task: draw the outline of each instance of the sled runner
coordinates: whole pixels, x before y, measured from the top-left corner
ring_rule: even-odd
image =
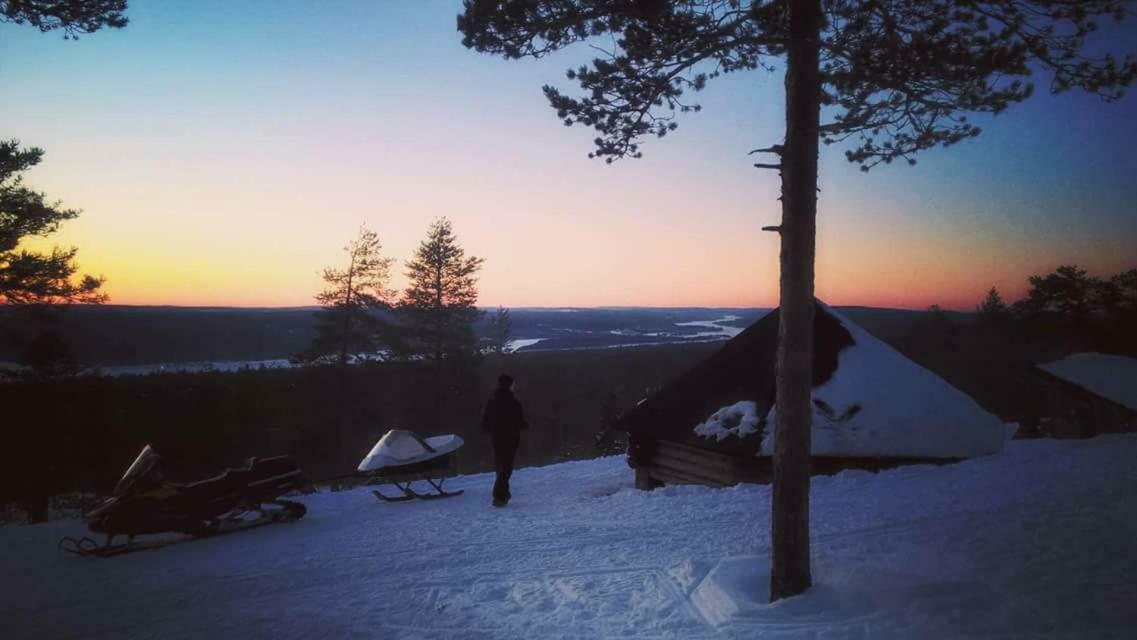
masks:
[[[410,431],[390,430],[380,439],[358,466],[358,471],[366,476],[373,485],[393,484],[403,495],[389,496],[376,489],[371,492],[379,499],[390,502],[399,502],[417,499],[435,499],[460,495],[464,491],[447,491],[442,487],[445,481],[454,471],[455,453],[464,443],[461,437],[453,434],[424,438]],[[422,481],[431,485],[432,491],[424,493],[414,490],[411,484],[416,481]]]
[[[307,508],[301,503],[279,499],[280,495],[298,488],[302,481],[302,472],[289,456],[249,459],[244,467],[229,469],[214,477],[188,484],[179,484],[165,480],[160,469],[160,456],[147,444],[116,486],[112,496],[84,515],[90,531],[107,535],[103,545],[88,537],[64,537],[58,544],[59,549],[84,556],[105,557],[162,546],[178,540],[151,540],[135,543],[134,536],[167,533],[181,533],[197,538],[234,532],[277,522],[294,521],[304,516]],[[127,535],[127,543],[113,544],[117,535]]]

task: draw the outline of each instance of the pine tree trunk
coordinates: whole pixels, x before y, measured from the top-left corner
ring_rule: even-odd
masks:
[[[811,448],[811,390],[813,338],[815,230],[820,98],[819,52],[822,15],[819,0],[793,0],[790,4],[790,33],[787,51],[786,92],[786,134],[782,158],[782,194],[780,310],[776,384],[776,431],[773,465],[771,601],[800,594],[811,586],[809,524],[809,503]]]

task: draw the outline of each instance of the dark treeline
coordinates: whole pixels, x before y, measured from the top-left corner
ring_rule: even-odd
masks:
[[[342,372],[333,366],[116,377],[82,377],[0,384],[0,406],[5,407],[7,445],[0,449],[0,503],[40,503],[49,496],[74,491],[106,493],[144,444],[153,444],[164,457],[170,476],[187,482],[239,463],[251,455],[293,454],[314,481],[350,474],[375,441],[389,429],[400,428],[435,434],[427,425],[442,416],[440,433],[457,433],[467,440],[457,460],[463,473],[490,470],[490,447],[479,430],[482,409],[500,371],[507,370],[517,379],[517,392],[531,424],[519,456],[519,465],[533,465],[598,455],[595,437],[615,414],[710,353],[717,345],[684,346],[610,351],[517,354],[486,358],[474,368],[446,371],[442,406],[438,407],[437,368],[423,362],[370,363],[351,367],[345,391]],[[339,452],[336,446],[336,427],[344,410],[350,414]]]
[[[1107,277],[1092,276],[1085,270],[1073,265],[1065,265],[1044,276],[1036,275],[1029,278],[1030,288],[1025,296],[1012,304],[1005,303],[996,288],[992,287],[977,309],[980,322],[1010,339],[1027,340],[1061,346],[1076,350],[1087,350],[1127,354],[1137,354],[1137,269],[1133,269]]]
[[[898,323],[891,335],[882,336],[901,352],[974,398],[981,405],[1004,420],[1020,424],[1020,436],[1085,437],[1137,428],[1130,411],[1059,382],[1039,370],[1036,365],[1087,351],[1137,356],[1137,269],[1108,277],[1094,277],[1074,266],[1062,266],[1049,275],[1029,277],[1030,288],[1023,298],[1008,304],[993,287],[972,314],[945,311],[934,306],[906,326]]]

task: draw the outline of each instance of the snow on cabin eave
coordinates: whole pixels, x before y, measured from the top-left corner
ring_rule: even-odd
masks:
[[[1137,359],[1116,354],[1105,354],[1094,352],[1073,353],[1052,362],[1036,364],[1035,369],[1045,376],[1080,390],[1132,414],[1137,415]]]

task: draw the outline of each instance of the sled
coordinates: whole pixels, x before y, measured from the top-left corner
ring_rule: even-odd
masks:
[[[402,502],[419,499],[427,500],[459,496],[464,490],[448,491],[444,489],[444,482],[455,471],[455,452],[465,443],[461,437],[453,434],[424,438],[413,432],[402,430],[390,430],[382,437],[360,463],[357,470],[362,474],[369,485],[394,485],[402,494],[391,496],[375,488],[372,492],[378,499],[387,502]],[[416,491],[411,484],[417,481],[425,482],[432,488],[426,492]]]
[[[303,481],[302,472],[290,457],[250,458],[243,467],[228,469],[220,474],[194,483],[180,484],[164,479],[158,454],[148,444],[131,465],[116,486],[112,495],[83,515],[90,531],[107,535],[104,544],[100,545],[90,537],[64,537],[56,546],[61,550],[87,557],[108,557],[134,551],[167,546],[172,540],[147,540],[135,543],[135,536],[174,533],[199,538],[253,528],[273,523],[294,521],[305,516],[306,507],[301,503],[280,499],[281,495],[297,489]],[[115,536],[127,536],[127,543],[114,545]]]

